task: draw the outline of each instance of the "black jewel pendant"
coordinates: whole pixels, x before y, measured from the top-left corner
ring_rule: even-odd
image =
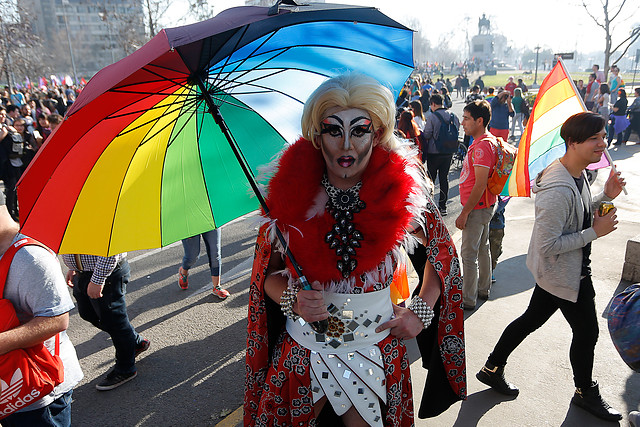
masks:
[[[326,174],[323,178],[322,183],[329,197],[326,206],[326,211],[335,221],[330,232],[325,235],[324,240],[335,253],[338,258],[336,262],[336,266],[343,278],[347,279],[357,267],[356,254],[356,248],[360,248],[363,237],[362,233],[356,229],[356,225],[352,222],[355,214],[359,212],[366,207],[366,203],[359,199],[359,192],[363,182],[360,182],[349,189],[345,190],[339,189],[329,183]]]

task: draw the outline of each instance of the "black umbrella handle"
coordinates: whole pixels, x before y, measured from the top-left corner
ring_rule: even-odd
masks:
[[[314,331],[319,334],[323,334],[327,332],[328,328],[328,319],[324,319],[322,320],[313,322],[309,322],[309,324]],[[304,275],[298,277],[302,285],[302,289],[307,290],[313,290],[310,284]]]
[[[275,230],[278,238],[281,244],[285,250],[286,254],[289,259],[302,286],[302,289],[307,290],[313,290],[313,289],[307,279],[302,272],[301,268],[297,263],[282,234],[276,224]],[[323,334],[327,332],[328,328],[328,318],[323,320],[314,322],[309,322],[312,329],[319,334]]]

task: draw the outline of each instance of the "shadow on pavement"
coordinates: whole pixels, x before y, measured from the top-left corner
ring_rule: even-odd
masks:
[[[210,425],[217,422],[221,409],[235,409],[242,400],[243,387],[237,387],[244,375],[244,357],[238,358],[238,354],[244,349],[245,341],[228,339],[244,333],[246,322],[240,321],[203,339],[191,341],[178,345],[157,348],[137,362],[138,377],[115,390],[104,392],[96,391],[95,386],[100,377],[74,390],[73,417],[73,426],[122,426],[122,417],[109,418],[109,414],[123,410],[123,406],[129,406],[127,419],[135,425]]]
[[[476,426],[482,417],[490,410],[503,402],[514,400],[516,398],[502,395],[490,389],[486,389],[469,395],[466,401],[462,402],[454,427],[461,427]]]
[[[620,422],[609,422],[598,419],[585,410],[569,403],[568,404],[568,408],[566,416],[560,427],[572,427],[576,426],[587,427],[616,426],[620,426]],[[620,410],[622,408],[616,408]]]
[[[526,254],[522,254],[517,256],[505,259],[499,262],[494,274],[497,281],[491,285],[490,297],[489,301],[500,299],[531,290],[536,285],[533,277],[529,274],[525,276],[522,275],[523,268],[528,272],[525,264],[526,258]],[[478,309],[487,302],[478,298],[476,304],[476,309],[472,311],[465,311],[465,320],[472,316]]]

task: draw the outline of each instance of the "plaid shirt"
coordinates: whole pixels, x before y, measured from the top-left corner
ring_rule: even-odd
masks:
[[[106,257],[84,254],[78,255],[80,262],[80,266],[76,261],[76,255],[72,254],[67,254],[61,255],[65,264],[70,270],[74,270],[80,272],[93,272],[91,282],[101,286],[104,285],[107,278],[115,269],[119,262],[125,258],[127,254],[125,252],[117,255]]]

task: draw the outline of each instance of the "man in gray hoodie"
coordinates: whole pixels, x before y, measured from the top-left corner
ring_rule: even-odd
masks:
[[[598,327],[590,265],[591,242],[616,230],[616,209],[603,216],[597,213],[598,202],[611,200],[618,196],[624,185],[624,180],[612,171],[601,193],[592,198],[584,170],[589,164],[599,161],[605,148],[605,119],[597,114],[587,112],[573,115],[561,127],[561,136],[565,141],[566,153],[537,176],[533,189],[535,194],[535,220],[526,263],[537,282],[528,307],[524,314],[507,326],[485,365],[475,377],[502,394],[516,396],[520,390],[504,379],[504,367],[510,354],[530,334],[541,326],[559,309],[571,327],[573,335],[570,351],[570,357],[576,389],[572,403],[605,420],[614,421],[622,419],[622,415],[605,402],[599,392],[598,384],[592,378],[594,351],[598,336]]]

